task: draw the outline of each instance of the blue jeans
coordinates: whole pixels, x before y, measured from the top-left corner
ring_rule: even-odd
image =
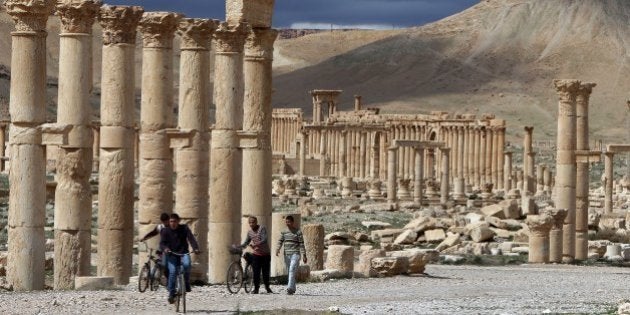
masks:
[[[286,267],[288,272],[288,280],[287,289],[290,291],[295,292],[296,288],[296,275],[300,260],[301,257],[300,254],[289,254],[284,256],[285,262]]]
[[[175,296],[176,293],[177,269],[180,263],[180,258],[184,271],[184,276],[185,280],[186,290],[190,290],[190,276],[191,260],[190,255],[179,256],[173,255],[165,255],[167,265],[169,274],[168,275],[168,282],[167,289],[168,287],[169,296]]]

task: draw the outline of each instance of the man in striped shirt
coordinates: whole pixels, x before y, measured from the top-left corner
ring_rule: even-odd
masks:
[[[251,294],[258,294],[260,285],[260,275],[262,270],[263,280],[267,293],[273,293],[270,287],[269,281],[271,256],[270,253],[270,248],[268,242],[268,235],[265,227],[258,225],[257,218],[251,215],[248,219],[250,229],[245,240],[240,247],[244,248],[250,246],[253,248],[252,263],[254,282],[254,289]]]
[[[284,258],[286,267],[288,271],[288,277],[287,294],[291,295],[295,293],[296,289],[296,274],[301,255],[303,258],[303,262],[307,264],[307,260],[304,242],[302,233],[299,228],[295,227],[294,218],[290,215],[285,218],[285,223],[288,229],[288,231],[281,232],[281,236],[278,242],[276,256],[279,256],[281,247],[284,245]]]

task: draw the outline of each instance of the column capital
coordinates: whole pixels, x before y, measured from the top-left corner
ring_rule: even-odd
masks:
[[[553,83],[558,95],[561,102],[575,102],[576,94],[580,86],[580,80],[561,80],[555,79]]]
[[[6,0],[4,4],[8,13],[12,18],[15,24],[15,30],[19,33],[29,33],[44,32],[46,29],[46,25],[49,15],[53,12],[56,1],[54,0]]]
[[[581,83],[577,91],[578,95],[586,97],[590,96],[594,87],[598,86],[597,85],[596,83],[587,82],[585,83]]]
[[[532,126],[525,126],[524,129],[528,135],[531,135],[534,129],[534,127]]]
[[[526,219],[526,223],[528,226],[531,233],[536,236],[548,236],[550,230],[551,230],[553,222],[553,218],[547,215],[528,215]]]
[[[136,40],[136,29],[144,11],[142,7],[136,6],[113,6],[105,5],[100,8],[100,12],[98,16],[99,23],[103,29],[103,45],[128,44],[135,44]]]
[[[172,48],[173,44],[173,39],[179,22],[183,15],[177,13],[167,12],[145,12],[140,21],[139,28],[142,34],[143,40],[143,48]]]
[[[236,25],[232,26],[224,22],[219,25],[219,26],[214,34],[214,38],[216,43],[216,54],[235,53],[242,53],[244,50],[245,41],[247,37],[249,30],[248,24],[244,23],[240,23]]]
[[[564,222],[564,220],[568,213],[566,209],[544,209],[540,211],[540,214],[546,216],[550,217],[552,220],[552,227],[555,229],[562,229]]]
[[[202,19],[194,18],[182,18],[179,22],[177,30],[177,34],[181,37],[181,50],[209,50],[213,33],[217,28],[220,22],[217,20]]]
[[[245,44],[245,60],[259,60],[263,61],[265,60],[269,61],[273,60],[274,43],[278,35],[278,31],[274,29],[259,29],[255,28],[250,31],[247,37]]]
[[[62,0],[57,2],[56,10],[61,22],[61,33],[66,34],[70,33],[75,34],[91,34],[93,25],[100,8],[102,5],[102,1],[98,0]]]

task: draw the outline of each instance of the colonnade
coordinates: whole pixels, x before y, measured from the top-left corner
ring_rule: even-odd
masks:
[[[274,0],[262,0],[255,3],[227,0],[227,22],[219,24],[217,20],[185,19],[179,14],[167,12],[146,12],[136,6],[103,6],[99,0],[7,0],[5,6],[17,25],[12,33],[10,158],[9,234],[8,281],[16,291],[44,289],[45,164],[45,145],[61,146],[57,160],[58,182],[55,207],[55,256],[54,285],[56,289],[72,289],[75,277],[90,275],[92,197],[88,180],[93,169],[99,171],[98,204],[98,253],[97,276],[112,277],[116,284],[127,284],[131,275],[134,230],[134,156],[139,160],[140,180],[138,221],[141,235],[159,223],[159,213],[177,211],[200,241],[202,255],[193,257],[197,262],[193,277],[215,283],[225,282],[225,271],[232,258],[227,252],[228,245],[240,242],[241,226],[241,204],[253,205],[247,214],[259,216],[259,222],[270,222],[271,210],[270,164],[271,160],[271,68],[273,45],[277,32],[270,28]],[[61,21],[58,121],[53,124],[45,124],[46,103],[46,25],[49,15],[55,8]],[[96,18],[101,25],[103,32],[100,122],[94,133],[89,98],[92,87],[92,26]],[[139,140],[136,133],[134,70],[136,30],[142,33],[142,88]],[[216,49],[214,97],[217,111],[210,150],[207,113],[210,105],[210,42],[213,37]],[[176,32],[181,38],[179,118],[174,120],[173,40]],[[173,203],[173,156],[178,159],[176,199]],[[247,170],[249,181],[242,181],[242,168]],[[206,239],[208,229],[215,231]],[[157,248],[154,240],[149,246]]]

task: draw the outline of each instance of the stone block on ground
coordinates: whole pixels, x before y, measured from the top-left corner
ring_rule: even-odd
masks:
[[[393,257],[407,257],[409,265],[408,270],[408,274],[420,274],[424,273],[426,264],[427,264],[435,259],[437,253],[433,253],[437,251],[430,252],[418,249],[408,249],[410,250],[399,251],[395,251],[388,253],[388,256]]]
[[[407,273],[409,266],[409,259],[406,257],[377,257],[372,259],[371,264],[373,270],[380,276],[393,276]]]
[[[382,249],[372,249],[368,250],[362,252],[359,256],[359,261],[356,267],[356,272],[366,277],[374,277],[378,275],[371,267],[371,262],[373,258],[380,257],[386,257],[386,251]]]
[[[114,286],[114,277],[75,277],[75,290],[101,290],[112,289]]]
[[[379,221],[362,221],[361,224],[365,227],[370,230],[373,229],[382,229],[390,227],[391,225],[390,223]]]
[[[371,231],[370,235],[372,240],[376,239],[377,238],[381,240],[381,242],[393,242],[396,237],[404,231],[403,229],[383,229],[381,230],[377,230]]]
[[[478,223],[471,226],[470,226],[469,230],[469,234],[472,240],[477,243],[492,240],[495,234],[490,228],[488,224],[486,223]]]
[[[296,281],[300,282],[304,282],[309,280],[310,278],[310,266],[308,265],[299,265],[297,270],[296,277]]]
[[[461,242],[460,238],[460,234],[456,233],[448,232],[446,238],[435,248],[437,251],[441,251],[456,245],[460,243]]]
[[[425,235],[426,242],[440,242],[446,239],[446,235],[443,229],[435,229],[431,230],[428,230],[424,232],[424,237]]]
[[[310,279],[314,281],[325,281],[331,279],[337,279],[348,278],[352,277],[352,273],[343,272],[338,270],[332,269],[324,269],[326,270],[311,271],[310,274]]]
[[[375,204],[364,204],[359,207],[360,211],[367,213],[379,212],[384,211],[391,211],[395,210],[393,204],[385,203],[377,203]]]
[[[416,240],[418,235],[415,231],[411,230],[404,230],[402,233],[397,236],[393,243],[396,244],[413,244]]]
[[[496,217],[500,219],[506,219],[505,214],[503,210],[503,207],[498,204],[492,204],[494,205],[489,205],[482,208],[481,207],[481,212],[486,216],[491,216]]]
[[[499,203],[499,204],[502,208],[504,213],[504,217],[501,219],[517,219],[521,217],[521,214],[519,205],[517,201],[515,200],[504,200]]]
[[[352,273],[354,269],[354,249],[352,246],[338,245],[332,245],[328,247],[327,257],[325,265],[325,269],[332,269],[347,273]]]

